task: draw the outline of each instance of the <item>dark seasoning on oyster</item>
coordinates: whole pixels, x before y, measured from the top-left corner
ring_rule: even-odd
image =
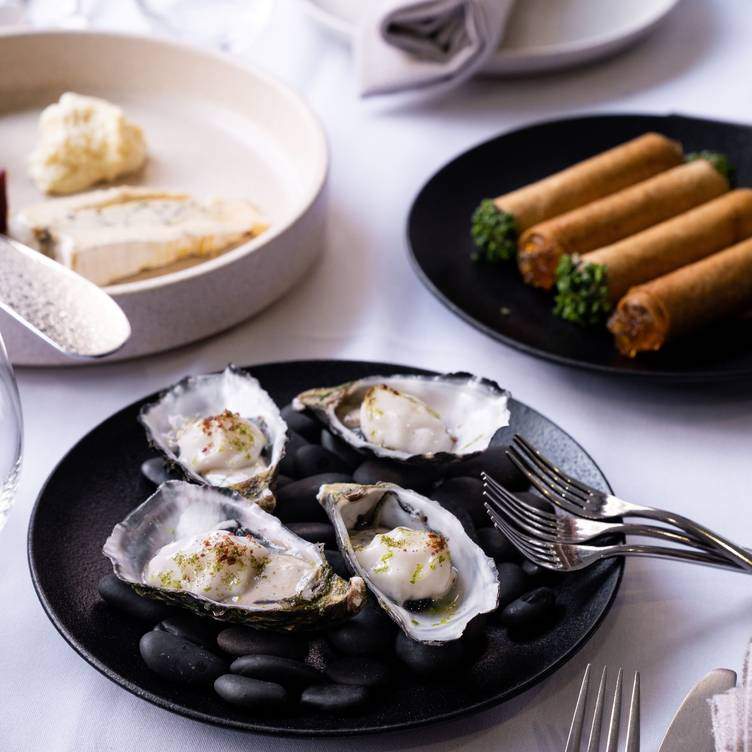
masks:
[[[336,387],[307,390],[280,412],[261,385],[243,370],[230,365],[223,373],[186,378],[142,411],[140,418],[152,443],[193,482],[168,481],[113,529],[104,549],[115,571],[100,582],[100,594],[109,605],[154,627],[141,638],[140,653],[149,668],[167,681],[210,687],[227,702],[259,713],[298,706],[316,712],[345,712],[372,704],[390,679],[394,655],[417,676],[434,682],[471,668],[486,648],[485,630],[506,628],[511,635],[538,634],[554,622],[555,592],[542,584],[542,573],[525,561],[485,516],[478,473],[484,469],[516,491],[528,486],[491,438],[509,422],[508,394],[494,383],[464,374],[441,376],[376,376]]]

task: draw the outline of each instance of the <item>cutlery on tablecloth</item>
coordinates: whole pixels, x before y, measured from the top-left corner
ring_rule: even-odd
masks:
[[[579,692],[564,752],[577,752],[581,749],[592,666],[587,664]],[[640,674],[635,672],[630,701],[624,752],[639,752],[640,746]],[[607,669],[604,667],[598,687],[589,728],[587,752],[598,752],[602,733],[604,707],[606,703]],[[623,669],[619,668],[612,699],[607,732],[605,752],[617,752],[619,742],[622,698]]]
[[[704,549],[711,549],[744,570],[752,570],[752,553],[694,521],[673,512],[653,508],[625,501],[611,494],[600,491],[568,475],[521,436],[516,435],[506,453],[543,497],[568,514],[586,519],[600,521],[619,521],[626,517],[635,517],[653,520],[677,528]],[[648,551],[634,550],[625,552],[640,555],[650,555]],[[658,556],[664,550],[658,547]]]
[[[715,748],[712,730],[711,710],[709,702],[713,696],[724,693],[736,686],[736,672],[726,669],[715,669],[709,673],[695,685],[685,698],[676,713],[668,729],[658,752],[714,752]]]

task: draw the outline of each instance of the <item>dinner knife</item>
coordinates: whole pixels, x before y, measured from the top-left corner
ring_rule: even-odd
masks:
[[[108,294],[88,280],[37,251],[0,233],[0,307],[41,338],[67,356],[87,359],[104,357],[120,349],[130,337],[131,329],[127,318],[121,308]]]
[[[715,695],[724,693],[736,685],[736,672],[726,669],[714,669],[698,682],[685,698],[676,713],[658,752],[714,752],[715,748],[713,736],[710,706],[708,701]]]

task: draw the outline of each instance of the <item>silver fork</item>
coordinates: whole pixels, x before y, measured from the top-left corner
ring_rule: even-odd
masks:
[[[544,568],[564,572],[575,571],[586,568],[603,559],[624,556],[636,556],[667,559],[699,564],[746,574],[750,572],[736,566],[724,558],[715,556],[714,552],[692,550],[646,544],[626,544],[603,545],[571,544],[546,540],[517,529],[514,515],[506,516],[489,503],[485,503],[485,507],[494,524],[525,557]],[[487,498],[489,492],[483,491]]]
[[[577,701],[564,752],[580,752],[591,674],[591,667],[589,663],[584,674]],[[640,746],[640,676],[637,671],[634,676],[631,695],[624,752],[639,752]],[[597,692],[589,733],[586,752],[598,752],[602,730],[607,680],[607,670],[604,666]],[[605,752],[617,752],[620,730],[623,678],[623,668],[618,671],[611,708]]]
[[[543,496],[561,509],[575,515],[593,520],[606,520],[633,516],[655,520],[678,528],[694,540],[694,545],[698,544],[715,549],[739,566],[748,570],[752,569],[752,553],[690,519],[672,512],[635,504],[598,490],[566,474],[521,436],[516,435],[507,452],[508,456]]]
[[[653,525],[603,521],[580,518],[566,512],[555,513],[542,510],[506,489],[484,471],[481,475],[485,495],[494,511],[504,514],[523,532],[552,543],[572,544],[585,543],[606,535],[631,535],[641,537],[650,537],[685,546],[697,546],[695,540],[678,532]],[[739,569],[716,552],[708,550],[708,558],[721,564],[727,563],[730,568]]]

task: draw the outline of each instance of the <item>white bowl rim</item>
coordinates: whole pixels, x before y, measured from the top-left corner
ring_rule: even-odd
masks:
[[[124,296],[180,283],[188,279],[206,274],[230,264],[265,245],[286,231],[300,219],[320,195],[326,180],[329,162],[329,149],[324,128],[318,116],[299,93],[276,77],[254,66],[238,60],[230,55],[177,40],[137,33],[85,29],[75,30],[52,28],[37,28],[29,29],[8,27],[0,29],[0,40],[5,37],[21,38],[58,36],[111,38],[114,42],[129,41],[166,47],[234,67],[241,73],[254,76],[284,97],[298,110],[301,117],[318,137],[318,157],[311,187],[292,208],[285,219],[273,225],[257,237],[211,259],[207,259],[187,268],[139,281],[108,285],[103,288],[109,295]]]

